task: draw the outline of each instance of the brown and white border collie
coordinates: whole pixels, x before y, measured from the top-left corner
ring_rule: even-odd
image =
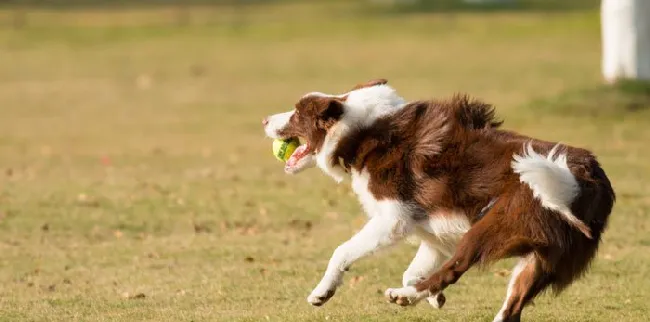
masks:
[[[370,219],[356,235],[335,249],[322,279],[307,298],[309,303],[320,306],[333,296],[346,270],[357,260],[414,234],[422,241],[414,259],[404,273],[402,288],[389,288],[384,294],[390,301],[402,305],[412,305],[423,299],[438,308],[444,304],[443,289],[456,282],[472,265],[482,266],[504,258],[518,257],[519,261],[513,270],[503,306],[493,321],[519,321],[523,307],[548,287],[559,293],[585,272],[595,255],[615,199],[615,194],[607,177],[592,153],[584,149],[539,140],[499,129],[492,106],[459,95],[447,100],[405,102],[384,80],[376,80],[357,86],[346,94],[335,95],[313,92],[303,96],[292,111],[267,117],[263,122],[267,136],[274,138],[300,137],[304,143],[293,153],[284,170],[292,174],[316,165],[338,182],[350,176],[352,187]]]

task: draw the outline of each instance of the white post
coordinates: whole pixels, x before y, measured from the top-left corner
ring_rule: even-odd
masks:
[[[610,83],[614,82],[619,79],[627,79],[650,80],[650,0],[602,0],[601,7],[602,49],[603,54],[602,61],[602,71],[604,79]]]

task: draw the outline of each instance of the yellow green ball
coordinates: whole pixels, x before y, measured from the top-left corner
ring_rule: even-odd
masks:
[[[273,145],[273,153],[276,158],[281,161],[286,162],[290,157],[295,150],[299,147],[300,143],[298,139],[294,138],[290,138],[285,140],[279,139],[274,140]]]

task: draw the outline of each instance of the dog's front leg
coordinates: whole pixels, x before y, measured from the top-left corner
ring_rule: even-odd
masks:
[[[418,282],[425,280],[433,274],[443,263],[448,257],[433,244],[430,242],[422,239],[420,246],[416,254],[411,263],[403,275],[403,286],[406,287],[415,285]],[[446,299],[442,292],[441,292],[427,298],[428,303],[435,308],[440,308],[445,304]]]
[[[380,214],[370,219],[362,229],[348,241],[342,244],[334,251],[322,280],[314,289],[307,299],[310,304],[317,306],[323,305],[326,302],[333,296],[338,286],[342,284],[343,273],[356,261],[384,247],[391,245],[407,236],[412,230],[412,224],[409,220],[393,214]]]

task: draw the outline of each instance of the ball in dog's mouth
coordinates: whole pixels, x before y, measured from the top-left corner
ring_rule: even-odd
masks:
[[[287,161],[285,165],[285,172],[292,174],[297,172],[301,170],[308,163],[306,159],[311,156],[311,151],[310,147],[308,143],[304,143],[297,148],[295,150],[292,154]]]

